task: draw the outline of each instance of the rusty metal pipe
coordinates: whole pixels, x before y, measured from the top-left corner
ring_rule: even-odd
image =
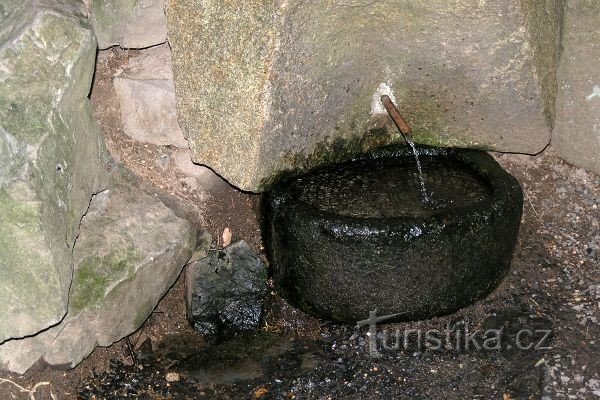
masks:
[[[394,104],[388,95],[381,95],[381,101],[391,118],[403,136],[412,137],[412,130],[410,126],[406,122],[401,115],[398,109]]]

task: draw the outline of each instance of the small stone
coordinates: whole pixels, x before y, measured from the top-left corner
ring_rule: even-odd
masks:
[[[223,245],[224,247],[228,246],[231,242],[232,238],[232,233],[229,227],[226,227],[223,232],[222,237]]]
[[[180,376],[178,373],[174,372],[170,372],[168,373],[167,373],[165,378],[167,382],[177,382],[180,380]]]
[[[267,292],[266,280],[267,276],[267,271],[261,260],[249,247],[244,241],[240,240],[221,250],[212,252],[209,256],[193,264],[186,270],[187,304],[188,319],[192,325],[199,333],[220,339],[240,331],[246,331],[258,328],[262,319],[264,298]]]
[[[165,154],[160,155],[155,161],[155,163],[163,172],[169,169],[171,163],[171,159],[169,155]]]
[[[181,148],[188,148],[188,144],[177,121],[175,90],[172,75],[171,58],[167,45],[141,51],[138,56],[130,58],[125,71],[117,77],[112,78],[119,103],[124,132],[133,139],[142,142],[158,145],[171,145]]]

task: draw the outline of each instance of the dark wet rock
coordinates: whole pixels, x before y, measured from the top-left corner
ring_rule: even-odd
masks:
[[[261,260],[249,247],[245,242],[240,240],[222,250],[214,251],[207,257],[191,265],[186,272],[188,317],[191,323],[200,334],[221,338],[237,332],[251,330],[258,327],[262,318],[264,300],[267,292],[266,277],[267,271]]]
[[[349,163],[328,168],[279,185],[268,196],[266,205],[274,279],[279,291],[290,301],[305,311],[337,321],[354,323],[368,318],[370,310],[378,310],[378,315],[402,313],[398,319],[415,320],[450,313],[485,296],[495,288],[508,271],[516,241],[522,210],[522,192],[516,180],[506,172],[485,152],[466,150],[421,149],[425,181],[433,194],[434,206],[423,205],[414,162],[406,149],[390,149]]]

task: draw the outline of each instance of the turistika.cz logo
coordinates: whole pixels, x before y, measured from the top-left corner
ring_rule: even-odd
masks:
[[[468,321],[460,324],[460,329],[452,329],[449,323],[444,329],[385,329],[378,331],[377,324],[394,320],[403,314],[397,314],[378,316],[376,311],[370,311],[368,319],[357,322],[357,327],[369,326],[369,330],[366,334],[370,357],[381,358],[382,352],[386,352],[415,349],[430,351],[454,351],[458,352],[481,351],[495,351],[516,349],[524,351],[552,349],[548,345],[552,329],[535,329],[523,328],[510,335],[504,334],[504,329],[470,330]]]

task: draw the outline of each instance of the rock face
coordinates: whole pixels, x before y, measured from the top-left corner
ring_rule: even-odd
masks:
[[[91,12],[92,23],[98,39],[98,45],[101,50],[112,46],[119,45],[124,48],[143,48],[165,43],[167,33],[164,9],[164,0],[93,0]]]
[[[175,80],[180,124],[188,138],[195,162],[208,165],[235,185],[248,190],[263,190],[280,171],[309,167],[342,159],[401,139],[391,126],[377,99],[385,92],[395,100],[415,131],[415,141],[426,144],[536,153],[547,145],[554,120],[554,103],[557,90],[555,78],[564,0],[502,0],[493,2],[461,0],[455,2],[410,0],[399,5],[396,1],[302,2],[272,1],[226,2],[215,0],[170,0],[167,5],[169,39],[173,49]]]
[[[254,329],[258,328],[262,317],[263,302],[267,291],[266,281],[267,275],[266,269],[259,257],[254,253],[244,241],[237,241],[223,250],[217,251],[189,266],[186,271],[187,301],[188,318],[196,330],[201,334],[221,338],[236,332]]]
[[[119,100],[124,132],[133,139],[158,145],[172,145],[187,149],[188,144],[177,121],[175,93],[171,64],[170,48],[165,45],[142,51],[139,56],[131,58],[126,70],[113,79],[115,90]]]
[[[73,270],[72,249],[78,233],[81,218],[87,210],[91,196],[105,188],[109,180],[104,166],[106,154],[101,133],[92,115],[88,96],[92,78],[96,48],[95,37],[85,19],[86,11],[82,2],[10,2],[0,5],[0,321],[0,342],[34,334],[60,321],[67,311],[67,298]]]
[[[598,65],[600,58],[600,3],[592,0],[569,0],[567,4],[563,40],[563,52],[558,77],[560,87],[556,106],[557,118],[556,124],[552,139],[552,145],[560,156],[572,164],[595,172],[600,174],[600,69]]]
[[[75,270],[69,300],[69,310],[63,321],[58,325],[33,337],[4,343],[0,348],[0,367],[22,374],[35,363],[41,360],[53,366],[75,366],[98,345],[107,346],[133,332],[145,321],[169,287],[173,284],[195,248],[197,235],[193,227],[186,221],[179,218],[156,197],[146,193],[139,187],[135,179],[126,175],[114,175],[110,190],[99,193],[93,198],[88,212],[83,219],[79,236],[74,251]]]

